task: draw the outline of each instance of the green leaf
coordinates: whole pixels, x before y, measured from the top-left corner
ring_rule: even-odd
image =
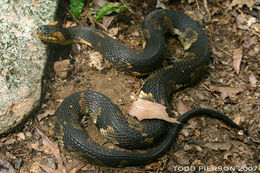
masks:
[[[110,13],[115,12],[119,13],[122,8],[130,9],[129,8],[127,5],[121,5],[117,7],[109,5],[104,5],[99,11],[98,13],[94,15],[94,18],[97,20],[102,19],[104,14],[105,15],[106,15]]]
[[[84,6],[84,2],[87,0],[70,0],[70,10],[72,14],[76,17],[79,17],[82,10]]]

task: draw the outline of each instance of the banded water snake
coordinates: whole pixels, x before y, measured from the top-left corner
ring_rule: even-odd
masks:
[[[64,45],[75,43],[83,43],[97,50],[110,62],[119,70],[139,76],[146,75],[155,70],[147,79],[143,85],[140,92],[139,98],[169,106],[169,96],[171,92],[185,86],[193,84],[206,74],[210,57],[210,45],[205,34],[199,25],[189,17],[183,13],[171,10],[155,10],[147,15],[142,25],[146,45],[144,49],[141,53],[137,53],[129,49],[120,42],[112,38],[106,34],[96,29],[84,26],[75,26],[67,28],[60,28],[55,25],[46,25],[42,26],[37,29],[37,36],[46,41]],[[210,117],[222,120],[230,126],[238,129],[242,129],[239,125],[235,124],[231,119],[217,111],[201,108],[190,111],[179,117],[178,120],[181,124],[169,124],[165,121],[156,119],[139,121],[135,119],[124,116],[117,106],[112,103],[109,98],[99,93],[92,91],[82,91],[65,98],[55,113],[58,117],[62,139],[65,147],[69,150],[84,158],[91,163],[113,167],[125,166],[142,165],[152,162],[162,155],[172,144],[182,126],[191,117],[204,115]],[[117,145],[124,148],[144,148],[150,146],[161,138],[161,142],[146,152],[134,152],[127,150],[108,149],[94,142],[81,125],[80,120],[84,115],[90,115],[100,131],[103,135]],[[166,32],[177,35],[184,48],[185,52],[183,59],[167,67],[156,70],[161,65],[166,46],[164,35]]]

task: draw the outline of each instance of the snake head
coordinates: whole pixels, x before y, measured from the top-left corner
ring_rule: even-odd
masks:
[[[51,23],[47,25],[43,25],[39,27],[35,30],[35,35],[43,41],[59,44],[63,45],[67,45],[72,43],[71,39],[68,38],[70,38],[68,32],[66,32],[66,28],[62,28],[60,27],[55,23]]]

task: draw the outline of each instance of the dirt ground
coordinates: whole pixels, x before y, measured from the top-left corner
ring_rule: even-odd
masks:
[[[198,22],[204,29],[210,41],[212,48],[212,61],[209,75],[195,85],[188,87],[173,94],[171,111],[176,117],[191,109],[198,108],[208,108],[217,110],[227,115],[237,123],[244,127],[246,131],[239,131],[231,128],[218,120],[207,118],[194,118],[190,120],[180,133],[177,140],[172,146],[171,150],[152,164],[141,167],[117,168],[105,168],[82,162],[63,149],[57,146],[58,142],[53,132],[55,111],[64,98],[75,92],[85,90],[92,90],[100,92],[107,96],[125,112],[126,104],[134,101],[138,96],[141,87],[146,78],[138,78],[119,72],[100,55],[86,45],[76,44],[67,47],[54,45],[48,45],[50,56],[43,82],[43,95],[41,108],[24,126],[22,130],[0,139],[0,161],[5,159],[7,167],[12,167],[18,172],[63,172],[67,167],[67,172],[188,172],[253,172],[260,171],[260,90],[259,85],[260,63],[260,27],[259,23],[260,1],[220,0],[210,1],[190,0],[183,3],[163,0],[159,6],[184,12]],[[121,2],[129,4],[130,10],[124,10],[120,13],[104,17],[103,21],[93,22],[88,12],[90,7],[86,6],[80,18],[75,21],[69,12],[65,10],[65,23],[74,20],[73,24],[93,25],[121,41],[127,46],[132,49],[140,50],[142,43],[139,27],[145,15],[156,8],[159,2],[148,0],[140,2],[131,0]],[[176,57],[180,57],[183,53],[183,49],[177,38],[171,37],[167,39],[168,52],[165,57],[166,63],[172,63]],[[93,125],[87,130],[94,129],[92,134],[98,133]],[[100,142],[107,143],[102,138]],[[0,172],[5,170],[0,167]],[[95,138],[100,138],[99,134]]]

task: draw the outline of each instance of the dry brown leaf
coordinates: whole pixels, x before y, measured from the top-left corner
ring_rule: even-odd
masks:
[[[106,0],[93,0],[93,5],[98,6],[99,9],[108,3],[108,1]],[[97,8],[97,7],[96,6],[96,8]]]
[[[55,170],[45,165],[38,163],[37,163],[41,168],[42,169],[48,173],[75,173],[83,167],[84,167],[86,163],[78,160],[74,160],[70,163],[63,163],[63,160],[58,147],[55,143],[51,142],[47,136],[38,129],[36,128],[37,131],[41,136],[43,140],[43,145],[48,148],[55,157],[57,160],[58,164],[58,168]],[[37,144],[33,144],[30,146],[36,150],[41,151],[42,151],[38,146]],[[36,164],[35,166],[37,167]]]
[[[224,53],[223,52],[216,49],[217,48],[212,47],[212,53],[218,57],[220,58],[224,57]]]
[[[17,140],[13,139],[9,139],[4,142],[5,145],[9,145],[13,144],[17,142]]]
[[[249,46],[255,45],[259,43],[257,38],[255,35],[254,37],[250,37],[248,38],[248,42]],[[260,32],[260,31],[259,30],[259,32]]]
[[[7,160],[9,160],[7,159],[9,158],[4,155],[0,153],[0,172],[3,173],[14,173],[16,172],[14,168],[12,166]]]
[[[203,146],[205,146],[214,150],[224,150],[229,151],[232,145],[230,142],[222,142],[224,143],[220,142],[211,142],[213,143],[208,143]]]
[[[42,172],[40,165],[38,162],[34,162],[34,164],[33,162],[30,168],[30,173],[37,173]],[[47,171],[46,170],[46,172],[47,172]]]
[[[157,162],[153,162],[145,166],[145,169],[151,170],[152,169],[155,167],[160,167],[161,163],[162,165],[161,161],[155,161]]]
[[[250,15],[242,14],[240,14],[236,16],[237,25],[237,29],[238,28],[242,30],[249,30],[250,27],[253,27],[254,24],[256,24],[257,20],[256,18]]]
[[[248,24],[247,26],[246,24],[246,19],[244,15],[240,14],[236,17],[237,28],[243,30],[249,30]]]
[[[255,88],[256,86],[257,80],[253,73],[251,73],[249,77],[250,85]]]
[[[240,123],[245,121],[245,117],[241,116],[238,112],[236,115],[235,113],[235,117],[233,121],[237,124],[242,124]]]
[[[35,150],[38,151],[42,152],[43,150],[44,149],[39,148],[39,144],[37,143],[32,143],[34,144],[30,144],[30,147]]]
[[[156,7],[156,8],[160,8],[165,9],[167,8],[164,3],[159,0],[157,0]]]
[[[201,100],[204,100],[205,98],[203,94],[199,93],[196,93],[198,94],[194,94]]]
[[[38,115],[37,116],[38,121],[40,121],[44,118],[45,118],[49,115],[54,115],[55,111],[56,110],[47,110],[43,113]]]
[[[253,7],[253,6],[255,2],[254,0],[233,0],[231,4],[229,9],[230,9],[235,6],[239,6],[237,7],[242,8],[245,4],[250,10],[251,12]]]
[[[194,134],[196,135],[194,136],[198,136],[196,137],[200,136],[200,131],[196,130]]]
[[[228,97],[235,97],[237,93],[238,94],[240,92],[244,91],[243,90],[239,88],[223,87],[210,86],[210,90],[220,92],[221,94],[222,99],[224,99]]]
[[[239,74],[241,61],[242,60],[243,52],[243,46],[238,47],[240,48],[234,50],[233,57],[233,64],[234,70],[235,70],[237,74]]]
[[[114,28],[110,28],[108,31],[110,36],[112,36],[112,37],[117,35],[119,30],[117,27],[112,27]]]
[[[25,140],[26,137],[25,137],[24,133],[20,132],[21,133],[17,133],[17,140],[20,141]]]
[[[258,23],[254,23],[256,24],[252,24],[251,28],[253,28],[253,33],[259,37],[260,37],[260,24]]]
[[[79,160],[73,160],[69,165],[68,163],[67,170],[68,172],[71,173],[76,173],[77,172],[86,165],[86,163]]]
[[[260,33],[260,24],[258,23],[254,23],[256,24],[252,26],[256,32]]]
[[[188,165],[192,164],[190,162],[191,158],[187,155],[189,154],[183,150],[178,150],[172,154],[172,156],[177,163],[181,165]]]
[[[177,109],[178,113],[183,114],[189,111],[189,110],[186,106],[186,104],[185,106],[181,100],[179,100],[177,104]]]
[[[30,144],[30,147],[35,150],[37,151],[44,152],[46,154],[52,154],[51,150],[45,145],[42,145],[38,142],[40,141],[36,141],[35,143]],[[38,134],[38,131],[37,132]]]
[[[254,17],[247,15],[247,25],[250,27],[257,22],[257,19]]]
[[[169,117],[167,112],[166,111],[166,107],[160,104],[149,101],[142,99],[138,99],[138,100],[132,103],[133,104],[128,104],[126,108],[129,114],[141,121],[141,120],[146,119],[160,119],[173,123],[180,123],[174,118]]]
[[[224,155],[224,159],[226,160],[230,160],[227,158],[230,156],[232,156],[232,152],[226,152]]]
[[[67,173],[66,170],[59,170],[59,168],[56,170],[53,169],[45,165],[38,163],[38,164],[42,170],[43,169],[45,172],[50,173]]]
[[[60,152],[60,151],[57,145],[49,140],[49,138],[37,128],[36,129],[37,131],[41,136],[43,140],[43,145],[44,145],[49,148],[49,149],[55,157],[56,158],[58,163],[58,167],[57,170],[54,170],[44,165],[40,164],[38,164],[42,167],[41,168],[47,172],[54,173],[64,173],[62,172],[66,173],[66,168],[63,164],[62,158]]]
[[[218,23],[220,25],[224,25],[229,24],[231,19],[231,15],[227,15],[229,16],[225,16],[225,17],[220,19]]]
[[[116,16],[103,16],[103,24],[107,29],[109,26]]]
[[[256,45],[255,46],[255,47],[248,52],[250,56],[255,56],[257,57],[255,58],[260,60],[260,45],[258,44]]]
[[[185,140],[185,137],[182,135],[178,135],[178,140]]]

